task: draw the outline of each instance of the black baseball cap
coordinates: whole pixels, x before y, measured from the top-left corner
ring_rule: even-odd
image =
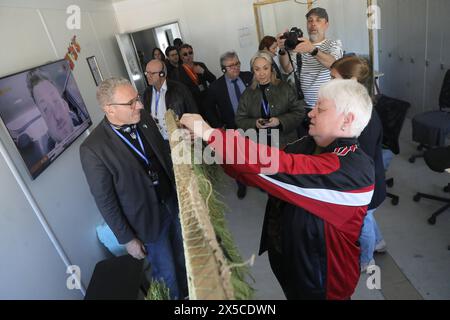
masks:
[[[318,7],[314,8],[312,8],[306,15],[307,20],[310,17],[308,16],[314,15],[318,16],[320,18],[324,18],[328,23],[329,18],[328,17],[327,11],[324,8]]]

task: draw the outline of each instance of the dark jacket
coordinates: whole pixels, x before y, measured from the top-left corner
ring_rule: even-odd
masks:
[[[206,117],[211,126],[215,128],[220,128],[224,127],[227,129],[236,129],[235,118],[235,114],[229,95],[225,76],[223,75],[211,84],[208,90],[204,103],[204,108]],[[250,85],[253,78],[253,73],[244,71],[239,73],[239,77],[243,82],[246,88]]]
[[[172,109],[180,117],[185,113],[198,113],[198,109],[196,103],[188,89],[181,83],[167,79],[167,91],[165,97],[165,101],[167,109]],[[153,86],[148,86],[145,90],[143,95],[144,109],[148,111],[151,115],[151,106],[153,90]]]
[[[280,147],[297,139],[296,129],[301,122],[304,116],[304,112],[303,101],[298,99],[295,90],[286,82],[280,81],[277,85],[271,84],[266,89],[266,95],[270,108],[270,117],[277,117],[280,121]],[[241,97],[235,119],[237,127],[246,130],[252,128],[256,128],[256,120],[263,117],[261,113],[261,109],[262,93],[260,88],[253,89],[249,86],[244,92]]]
[[[383,130],[381,121],[375,109],[373,109],[371,118],[368,124],[362,132],[358,139],[361,149],[374,161],[375,173],[375,185],[374,194],[371,202],[368,209],[374,209],[381,205],[381,203],[386,199],[386,193],[385,172],[383,162],[382,152]]]
[[[206,91],[210,84],[216,80],[215,75],[210,72],[204,63],[200,62],[194,62],[194,65],[198,65],[204,69],[204,74],[198,74],[199,80],[199,85],[203,86],[203,91],[191,80],[182,65],[179,66],[178,71],[178,80],[182,83],[188,88],[195,100],[201,114],[204,115],[202,111],[203,101],[206,95]]]
[[[137,159],[123,142],[120,137],[116,135],[105,118],[97,126],[80,147],[80,159],[90,189],[100,212],[120,243],[125,244],[134,238],[138,238],[145,243],[153,241],[158,237],[161,228],[162,216],[156,191],[151,179]],[[138,125],[139,130],[142,134],[142,138],[147,140],[173,186],[175,185],[170,155],[165,151],[163,139],[155,123],[146,112],[141,112],[141,120]]]

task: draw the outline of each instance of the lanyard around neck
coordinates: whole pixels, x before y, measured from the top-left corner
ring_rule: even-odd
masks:
[[[128,141],[125,136],[124,136],[115,128],[111,124],[111,127],[116,134],[129,146],[132,150],[144,160],[148,167],[150,163],[150,162],[148,158],[144,155],[145,153],[145,149],[144,149],[142,141],[139,134],[139,132],[137,129],[136,132],[137,136],[142,152],[136,148],[133,144]]]

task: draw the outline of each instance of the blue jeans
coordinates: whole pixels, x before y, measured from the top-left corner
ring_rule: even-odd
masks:
[[[380,231],[373,215],[376,209],[368,210],[364,220],[359,240],[360,244],[361,253],[360,254],[360,264],[367,264],[373,259],[373,255],[375,248],[376,244],[377,244],[383,239]]]
[[[182,299],[188,295],[184,253],[181,227],[178,216],[178,212],[176,200],[173,201],[169,201],[165,204],[161,204],[161,210],[163,210],[165,219],[162,224],[162,228],[157,240],[153,242],[145,244],[147,252],[147,258],[151,266],[151,272],[152,280],[157,281],[163,281],[169,290],[170,299]]]

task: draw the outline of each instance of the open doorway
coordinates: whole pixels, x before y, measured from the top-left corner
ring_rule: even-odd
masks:
[[[152,59],[152,52],[155,47],[159,48],[164,52],[169,45],[173,45],[174,39],[178,38],[182,39],[178,22],[171,23],[131,33],[119,34],[116,37],[130,80],[138,92],[142,93],[145,89],[147,85],[144,73],[146,63]]]

